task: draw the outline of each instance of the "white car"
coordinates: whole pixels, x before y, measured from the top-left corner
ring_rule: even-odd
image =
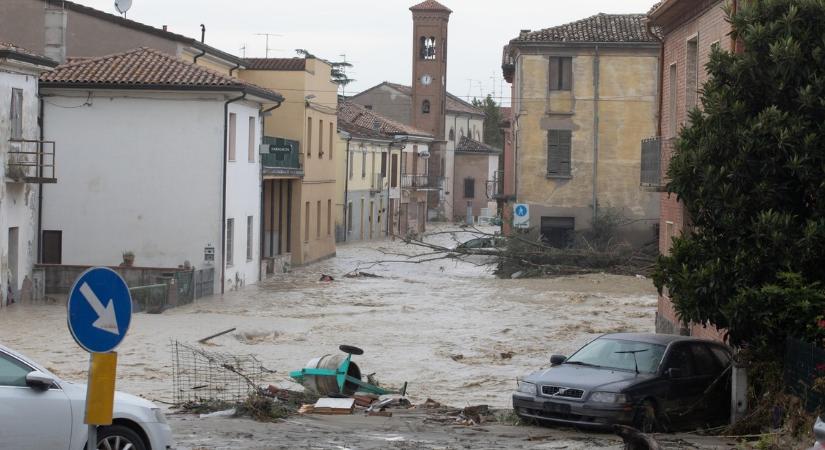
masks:
[[[84,424],[86,386],[62,380],[42,367],[27,358],[0,345],[0,449],[19,450],[85,450],[88,426]],[[98,450],[166,450],[172,448],[171,431],[160,408],[149,401],[126,393],[116,392],[114,404],[113,425],[98,428]]]

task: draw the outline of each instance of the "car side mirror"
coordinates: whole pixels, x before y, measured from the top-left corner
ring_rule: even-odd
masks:
[[[563,364],[567,359],[565,356],[561,355],[552,355],[550,359],[551,366],[557,366]]]
[[[675,379],[680,378],[684,375],[683,374],[682,370],[679,368],[671,368],[667,370],[667,374],[668,378]]]
[[[32,371],[26,375],[26,385],[32,389],[46,391],[55,383],[55,379],[51,376],[39,371]]]

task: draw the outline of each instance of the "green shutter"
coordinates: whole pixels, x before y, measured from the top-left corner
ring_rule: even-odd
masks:
[[[548,130],[548,137],[547,160],[547,171],[548,175],[563,176],[569,176],[571,173],[571,152],[572,130]]]

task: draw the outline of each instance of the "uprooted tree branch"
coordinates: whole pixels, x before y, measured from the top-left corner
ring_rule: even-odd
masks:
[[[422,236],[410,233],[401,240],[416,249],[403,252],[379,249],[388,258],[374,261],[360,263],[350,274],[356,274],[382,264],[418,264],[439,261],[461,261],[476,265],[495,265],[497,274],[502,277],[533,277],[570,275],[603,272],[622,275],[649,275],[652,271],[657,253],[657,245],[654,241],[638,249],[617,238],[618,229],[628,222],[609,209],[600,216],[592,230],[585,233],[577,233],[568,247],[556,248],[523,232],[504,237],[499,234],[473,226],[463,226],[458,229],[432,232]],[[446,244],[444,236],[449,236]]]

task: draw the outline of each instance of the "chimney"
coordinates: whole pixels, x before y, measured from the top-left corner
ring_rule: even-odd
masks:
[[[45,12],[45,42],[44,55],[47,57],[60,63],[64,63],[66,59],[66,38],[67,14],[65,10],[62,6],[58,6],[48,3]]]
[[[168,31],[167,29],[167,25],[163,25],[162,27],[163,31]]]

